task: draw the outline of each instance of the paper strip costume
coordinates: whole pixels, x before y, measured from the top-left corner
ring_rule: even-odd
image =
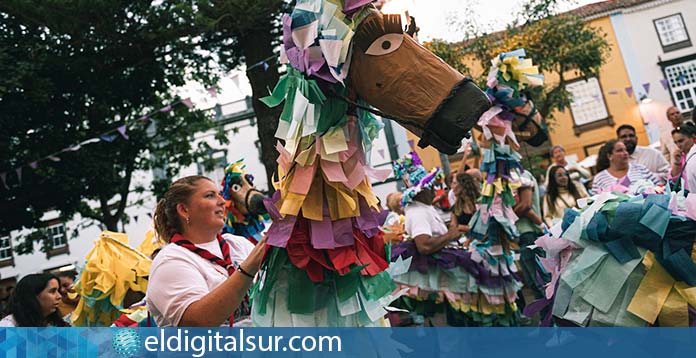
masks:
[[[128,293],[134,293],[142,296],[146,293],[151,262],[150,258],[145,256],[128,245],[128,238],[126,234],[103,231],[95,242],[95,246],[87,255],[84,269],[80,272],[79,277],[74,287],[75,291],[80,297],[79,303],[71,316],[72,326],[102,327],[109,326],[123,313],[131,313],[135,310],[144,309],[146,307],[131,309],[124,307],[124,301]]]
[[[419,252],[413,239],[392,245],[392,261],[396,263],[403,260],[411,260],[411,265],[408,271],[393,278],[406,291],[405,295],[416,302],[403,303],[404,307],[409,307],[418,313],[426,316],[443,311],[441,304],[448,304],[448,323],[452,325],[488,325],[511,326],[516,324],[515,294],[521,287],[520,279],[513,265],[499,264],[494,255],[487,251],[482,254],[477,250],[469,250],[455,242],[432,254],[424,255]],[[427,172],[415,152],[407,155],[393,164],[396,177],[404,180],[408,187],[403,194],[402,203],[406,211],[414,196],[426,189],[431,189],[441,171],[437,168]]]
[[[685,198],[682,193],[657,193],[645,191],[636,195],[617,192],[606,192],[592,197],[581,211],[566,209],[563,222],[551,229],[552,234],[539,238],[535,244],[545,250],[545,257],[538,258],[544,269],[551,274],[551,280],[546,286],[545,298],[529,306],[530,314],[546,307],[550,308],[542,323],[551,326],[554,316],[557,323],[584,326],[696,326],[696,225],[696,195],[692,194]]]
[[[453,153],[476,120],[491,104],[482,91],[404,33],[398,16],[382,15],[369,1],[299,0],[291,14],[283,17],[283,34],[282,56],[290,64],[269,97],[260,99],[269,106],[284,104],[276,136],[285,142],[278,146],[278,181],[273,184],[277,190],[267,206],[273,222],[267,233],[269,247],[262,265],[260,280],[252,292],[254,324],[260,326],[367,326],[384,324],[385,307],[399,295],[389,273],[407,270],[408,265],[403,263],[391,268],[376,215],[378,201],[371,189],[370,179],[384,180],[390,172],[372,169],[365,158],[382,125],[372,114],[374,106],[386,117],[395,119],[421,136],[420,146],[432,145],[444,152]]]

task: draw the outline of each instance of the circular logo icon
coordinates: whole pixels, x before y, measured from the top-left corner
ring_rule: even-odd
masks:
[[[135,330],[131,329],[120,329],[115,334],[112,339],[112,345],[116,353],[123,357],[132,357],[137,355],[142,345],[142,341],[140,336]]]

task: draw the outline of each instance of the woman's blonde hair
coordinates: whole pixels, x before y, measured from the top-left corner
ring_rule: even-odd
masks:
[[[201,180],[212,180],[204,176],[189,176],[177,180],[171,184],[169,188],[157,205],[154,214],[154,226],[159,239],[168,242],[174,234],[183,232],[183,223],[177,212],[177,205],[181,203],[188,204],[191,196],[196,189],[196,183]]]

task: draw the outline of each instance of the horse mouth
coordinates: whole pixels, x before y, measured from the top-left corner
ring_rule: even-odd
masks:
[[[260,192],[256,191],[248,196],[247,205],[247,210],[249,214],[254,215],[263,215],[267,213],[267,210],[264,204],[264,200],[267,197]]]
[[[478,120],[492,105],[487,95],[473,83],[471,79],[465,78],[456,85],[433,113],[424,126],[424,130],[418,145],[423,148],[431,144],[440,152],[451,155],[458,151],[462,139],[467,136]]]

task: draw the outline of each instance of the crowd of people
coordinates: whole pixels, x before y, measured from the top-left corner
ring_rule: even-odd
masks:
[[[250,314],[248,294],[266,252],[265,237],[254,246],[248,238],[222,233],[226,220],[226,202],[216,184],[206,177],[194,176],[180,179],[173,183],[155,209],[154,226],[159,236],[166,244],[154,260],[151,268],[147,295],[144,300],[153,323],[159,326],[216,326],[226,324],[248,324]],[[563,218],[567,209],[580,208],[582,200],[592,195],[640,184],[669,186],[673,192],[696,187],[696,127],[693,122],[673,113],[676,108],[669,108],[668,117],[673,126],[671,143],[663,143],[663,151],[637,145],[636,129],[630,125],[620,125],[616,131],[617,138],[607,141],[599,151],[595,168],[585,168],[568,158],[562,145],[553,146],[550,151],[551,162],[544,177],[536,178],[527,170],[521,171],[512,209],[518,218],[514,224],[519,234],[515,247],[519,252],[520,273],[527,291],[515,298],[518,305],[543,296],[543,286],[534,276],[544,274],[535,269],[535,253],[528,246]],[[404,181],[407,190],[389,194],[386,199],[387,208],[381,217],[385,234],[385,241],[398,244],[406,237],[412,238],[414,254],[425,257],[446,250],[469,247],[485,181],[475,155],[468,147],[463,158],[474,158],[474,167],[469,167],[464,159],[461,166],[446,176],[439,170],[425,171],[415,153],[410,154],[409,168],[395,171]],[[71,293],[75,272],[68,272],[56,276],[48,273],[27,275],[19,281],[6,302],[0,327],[31,326],[70,326],[69,317],[80,299]],[[432,324],[470,325],[478,323],[461,317],[456,310],[428,321]],[[458,292],[453,281],[437,283],[450,301],[465,302],[466,291]],[[406,284],[424,279],[409,275],[394,277],[395,281]],[[504,312],[515,306],[504,298],[497,303],[505,305]],[[485,293],[488,300],[496,295]],[[516,269],[507,267],[511,274]]]
[[[616,138],[608,141],[600,148],[595,166],[586,168],[569,158],[561,145],[554,145],[548,153],[551,161],[544,176],[535,177],[527,170],[522,170],[518,181],[520,185],[514,194],[515,203],[513,209],[518,218],[515,224],[519,234],[517,242],[521,272],[526,289],[518,299],[520,305],[543,297],[543,284],[534,276],[544,274],[535,268],[535,253],[528,247],[552,227],[563,220],[566,210],[583,208],[581,201],[602,192],[627,190],[631,186],[668,187],[672,191],[678,192],[696,185],[696,160],[691,160],[696,154],[696,127],[692,121],[685,118],[672,106],[666,113],[673,127],[671,133],[673,142],[663,143],[663,148],[672,148],[663,152],[650,147],[639,146],[636,129],[632,125],[624,124],[617,127]],[[446,176],[448,195],[436,195],[436,190],[443,190],[436,183],[430,188],[423,188],[413,199],[412,203],[405,201],[399,207],[390,199],[402,197],[400,191],[388,195],[389,221],[384,225],[393,225],[396,217],[402,214],[404,226],[404,237],[413,239],[419,255],[431,255],[453,245],[465,249],[471,241],[469,233],[474,222],[473,217],[479,209],[481,192],[484,182],[479,169],[469,167],[467,162],[478,168],[480,164],[480,158],[467,147],[461,165]],[[408,288],[414,281],[411,277],[407,280],[396,277],[396,281]],[[422,313],[427,317],[432,312],[416,312],[417,316]],[[408,190],[412,190],[408,181],[403,181]],[[411,304],[407,308],[413,309],[415,305]]]

